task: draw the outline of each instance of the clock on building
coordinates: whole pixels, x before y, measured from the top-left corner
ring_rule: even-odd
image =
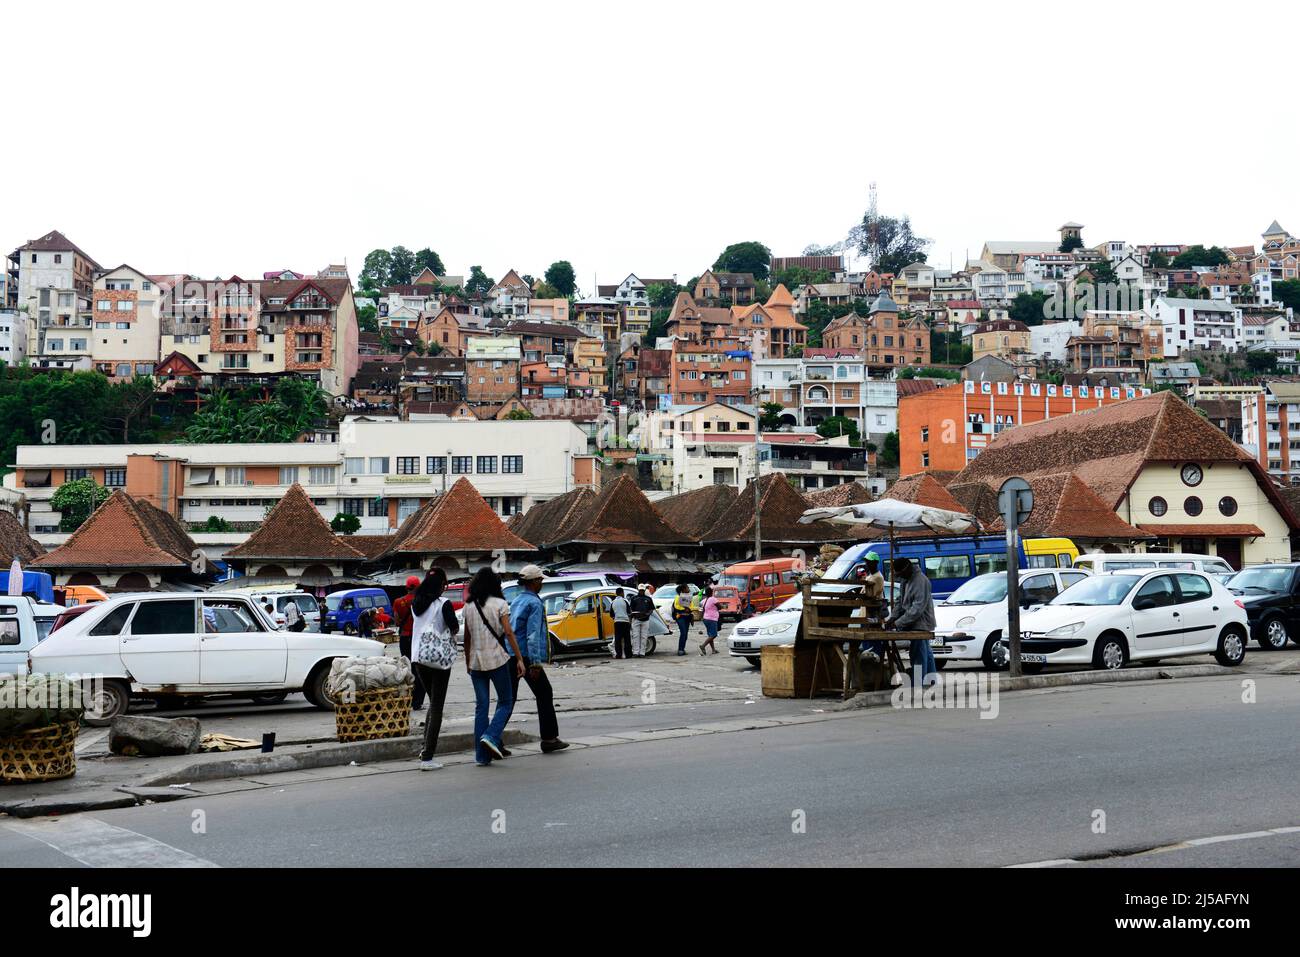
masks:
[[[1196,486],[1201,483],[1203,476],[1202,468],[1198,465],[1189,463],[1183,466],[1181,470],[1181,477],[1183,482],[1189,486]]]

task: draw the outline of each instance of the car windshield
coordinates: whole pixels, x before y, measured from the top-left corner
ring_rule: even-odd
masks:
[[[745,575],[725,574],[719,578],[719,584],[737,588],[744,588],[747,580]]]
[[[667,584],[659,587],[654,593],[654,598],[664,599],[675,596],[677,585]]]
[[[338,611],[343,600],[342,596],[336,595],[330,595],[326,597],[326,602],[327,610],[332,611]]]
[[[1088,578],[1068,588],[1048,604],[1063,606],[1111,606],[1120,604],[1142,576],[1130,574],[1113,574]]]
[[[961,585],[944,603],[948,605],[964,605],[987,604],[1002,601],[1007,596],[1007,575],[994,573],[977,577]]]
[[[35,622],[37,633],[37,641],[43,641],[50,633],[54,625],[56,618],[46,617],[36,617]]]
[[[556,593],[542,599],[544,605],[545,613],[548,615],[556,614],[565,609],[566,605],[571,601],[571,596],[563,593]]]
[[[859,563],[864,552],[851,549],[841,554],[830,566],[824,574],[824,578],[834,580],[848,580],[855,565]]]
[[[776,610],[800,610],[802,607],[803,596],[801,592],[796,593],[776,607]]]
[[[1294,569],[1287,567],[1276,567],[1258,566],[1241,571],[1232,577],[1228,583],[1229,587],[1237,590],[1260,593],[1285,592],[1289,590]]]

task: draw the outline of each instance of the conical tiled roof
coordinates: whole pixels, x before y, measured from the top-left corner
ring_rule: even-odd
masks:
[[[425,553],[505,550],[510,551],[534,551],[534,546],[509,530],[468,479],[462,477],[445,493],[429,500],[402,524],[385,555]]]
[[[851,527],[824,522],[800,524],[799,519],[808,507],[805,498],[791,485],[784,473],[771,473],[759,479],[759,510],[762,540],[766,543],[795,544],[810,544],[838,541],[854,541],[862,537],[861,531]],[[742,542],[753,539],[754,510],[754,480],[750,481],[702,538],[705,543]]]
[[[525,512],[512,517],[507,527],[512,533],[543,548],[562,541],[564,532],[579,516],[585,512],[596,498],[596,493],[588,488],[582,487],[548,500],[535,504]]]
[[[46,553],[45,549],[29,535],[13,513],[0,509],[0,570],[7,571],[15,558],[24,564]]]
[[[809,508],[843,506],[871,502],[873,498],[869,490],[859,482],[851,481],[834,486],[813,491],[804,492],[803,496],[807,503]]]
[[[607,545],[655,545],[682,544],[691,541],[690,537],[666,521],[629,476],[623,475],[597,493],[584,489],[578,493],[572,492],[531,509],[517,523],[512,520],[511,531],[536,543],[540,549],[574,542]],[[539,515],[533,515],[539,508],[544,509]]]
[[[937,481],[925,471],[899,479],[888,489],[883,497],[913,504],[952,511],[965,512],[965,508]]]
[[[99,568],[179,568],[188,566],[197,547],[175,518],[118,490],[106,501],[60,546],[30,562],[32,568],[94,567]]]
[[[335,534],[299,484],[294,483],[266,517],[260,527],[243,543],[227,552],[227,557],[246,561],[262,559],[331,562],[361,562],[366,556]]]
[[[690,540],[697,541],[716,523],[718,519],[730,506],[737,496],[737,490],[731,485],[716,484],[662,499],[654,503],[660,514],[674,527],[681,530]]]

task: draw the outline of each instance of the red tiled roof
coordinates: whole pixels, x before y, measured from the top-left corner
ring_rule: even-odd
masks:
[[[53,230],[38,239],[30,240],[24,245],[20,247],[18,251],[46,251],[57,252],[72,251],[88,261],[91,266],[96,269],[102,268],[92,257],[81,249],[58,230]]]
[[[1125,522],[1073,473],[1063,473],[1058,475],[1037,477],[1030,482],[1034,497],[1034,507],[1028,519],[1020,528],[1021,535],[1031,537],[1099,538],[1108,539],[1144,539],[1152,536]],[[996,513],[996,496],[986,496],[981,503],[987,514],[977,516],[985,521],[990,532],[1005,531],[1005,525],[999,515],[987,513],[989,506]]]
[[[372,535],[352,534],[345,537],[345,541],[355,549],[359,551],[369,559],[373,560],[378,558],[386,552],[395,540],[395,535]]]
[[[0,509],[0,570],[7,571],[15,558],[25,564],[45,553],[45,548],[30,536],[12,512]]]
[[[81,567],[143,569],[148,568],[188,568],[196,546],[175,518],[130,497],[119,489],[106,501],[60,546],[30,562],[32,568],[56,568]]]
[[[227,557],[246,561],[260,559],[356,562],[364,560],[366,556],[333,531],[299,484],[295,482],[246,541],[227,552]]]
[[[898,479],[886,492],[884,498],[935,508],[959,512],[966,512],[967,508],[959,502],[934,478],[926,472],[922,472]]]
[[[1144,524],[1137,526],[1143,530],[1161,537],[1220,537],[1243,536],[1261,537],[1266,533],[1255,524]]]
[[[385,555],[421,553],[474,552],[498,550],[517,551],[534,551],[534,546],[511,531],[465,477],[460,477],[447,492],[429,500],[403,523]]]
[[[873,497],[868,489],[857,481],[849,481],[838,485],[813,491],[805,491],[803,495],[810,508],[817,507],[832,507],[857,504],[873,501]]]
[[[759,499],[760,533],[764,542],[791,545],[854,541],[864,537],[858,528],[821,521],[802,525],[798,520],[808,508],[807,502],[783,473],[775,472],[759,478]],[[701,539],[707,543],[731,543],[753,541],[755,491],[752,479]]]
[[[737,491],[733,486],[717,484],[708,486],[662,499],[653,504],[670,524],[679,529],[692,540],[699,540],[736,499]]]

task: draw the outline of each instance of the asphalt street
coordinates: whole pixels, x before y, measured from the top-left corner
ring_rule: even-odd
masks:
[[[633,742],[597,738],[558,755],[522,753],[486,769],[454,761],[441,771],[420,773],[413,762],[282,775],[284,784],[69,818],[0,822],[0,866],[93,866],[113,860],[142,865],[197,866],[504,865],[573,866],[821,865],[1292,866],[1300,863],[1300,817],[1294,799],[1300,779],[1300,676],[1254,674],[1255,702],[1243,702],[1243,676],[1071,687],[1003,695],[993,720],[974,709],[883,709],[808,716],[803,724],[691,736],[666,728]]]

